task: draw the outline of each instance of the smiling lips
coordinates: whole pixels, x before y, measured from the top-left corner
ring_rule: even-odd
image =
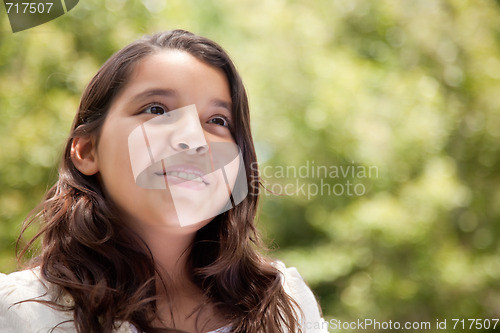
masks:
[[[163,161],[162,162],[163,170],[155,172],[155,175],[165,177],[169,185],[177,185],[188,188],[200,190],[211,184],[206,180],[205,174],[202,170],[195,166],[189,165],[179,165],[165,168]]]
[[[179,172],[175,171],[171,171],[163,174],[163,175],[176,177],[190,181],[194,181],[202,183],[204,183],[203,179],[199,176],[195,174],[191,173]]]

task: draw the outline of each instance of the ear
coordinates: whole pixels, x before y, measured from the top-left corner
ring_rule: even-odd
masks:
[[[78,170],[85,175],[90,176],[95,174],[99,171],[98,166],[96,155],[96,147],[94,139],[90,136],[86,135],[88,136],[75,137],[72,142],[70,155],[73,163]]]

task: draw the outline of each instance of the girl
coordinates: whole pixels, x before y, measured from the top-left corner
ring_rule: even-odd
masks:
[[[259,175],[250,167],[256,160],[250,129],[247,96],[240,77],[225,51],[214,42],[186,31],[176,30],[155,35],[134,42],[113,55],[94,76],[83,94],[64,153],[57,182],[49,191],[37,214],[30,217],[23,231],[35,221],[41,222],[41,229],[20,253],[20,258],[41,238],[41,253],[31,261],[27,270],[0,276],[0,326],[3,332],[151,332],[180,330],[190,332],[317,332],[323,323],[315,298],[296,270],[272,261],[260,253],[261,244],[254,225],[259,190],[247,185]]]

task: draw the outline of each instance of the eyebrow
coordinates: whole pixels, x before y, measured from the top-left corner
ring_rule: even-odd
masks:
[[[217,99],[212,99],[211,101],[211,105],[222,108],[226,109],[231,115],[232,113],[232,107],[231,103],[223,100]]]
[[[139,101],[146,98],[154,96],[173,97],[177,97],[178,95],[176,91],[172,89],[155,89],[151,90],[148,90],[138,94],[137,95],[133,97],[133,100]]]
[[[172,89],[154,89],[150,90],[147,90],[134,96],[133,99],[135,101],[140,101],[140,100],[155,96],[172,97],[178,97],[177,91]],[[228,111],[231,116],[232,114],[232,103],[216,98],[215,98],[210,101],[210,104],[213,106],[223,108]]]

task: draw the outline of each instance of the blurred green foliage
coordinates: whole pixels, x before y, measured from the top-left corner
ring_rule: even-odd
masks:
[[[0,271],[9,272],[16,269],[14,246],[22,221],[57,178],[57,163],[83,88],[103,62],[115,51],[146,33],[175,28],[184,28],[218,41],[232,55],[246,83],[250,97],[254,136],[266,187],[274,191],[296,189],[296,194],[278,195],[263,192],[259,227],[273,249],[272,255],[297,268],[318,296],[326,319],[352,320],[365,318],[405,322],[457,318],[500,318],[500,29],[499,1],[445,0],[287,0],[259,1],[147,0],[82,0],[71,12],[51,22],[13,35],[4,10],[0,14]],[[377,170],[371,174],[307,175],[280,174],[278,169],[309,166],[356,170]],[[362,195],[339,193],[348,183],[364,190]]]

